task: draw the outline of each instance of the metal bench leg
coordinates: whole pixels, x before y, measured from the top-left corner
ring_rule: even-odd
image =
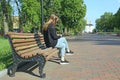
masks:
[[[46,62],[43,56],[39,56],[38,61],[37,60],[39,69],[40,76],[41,78],[45,78],[47,76],[45,75],[47,74],[43,73],[43,69]]]
[[[9,68],[8,69],[8,74],[10,77],[14,77],[15,75],[16,69],[17,71],[18,63],[16,62],[14,62],[12,66]]]

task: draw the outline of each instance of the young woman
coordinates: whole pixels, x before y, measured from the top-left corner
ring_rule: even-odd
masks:
[[[64,56],[65,58],[65,53],[70,55],[71,54],[72,56],[73,52],[69,50],[68,44],[65,38],[61,36],[58,36],[56,32],[55,25],[57,24],[58,18],[55,14],[51,14],[51,15],[48,21],[44,24],[43,28],[43,32],[45,43],[47,47],[53,47],[54,48],[55,47],[60,49],[60,57],[61,59],[60,64],[68,64],[70,63],[66,60],[65,60]]]

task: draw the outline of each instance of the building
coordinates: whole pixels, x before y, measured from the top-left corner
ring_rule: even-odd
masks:
[[[12,16],[13,28],[14,33],[15,32],[19,32],[19,16]]]
[[[88,22],[86,19],[87,23],[85,27],[85,30],[82,32],[87,33],[92,33],[95,28],[95,26],[90,22],[92,21]]]
[[[18,29],[19,27],[19,16],[14,16],[12,17],[13,25],[13,29]]]
[[[95,27],[94,28],[93,24],[86,24],[84,32],[87,33],[92,33]]]

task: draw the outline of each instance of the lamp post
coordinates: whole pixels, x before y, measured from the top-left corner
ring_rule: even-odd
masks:
[[[44,21],[43,8],[43,0],[40,0],[41,8],[41,31],[42,33],[42,29]]]

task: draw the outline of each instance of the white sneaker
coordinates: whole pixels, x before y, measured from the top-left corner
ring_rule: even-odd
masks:
[[[62,65],[67,64],[69,64],[69,61],[65,60],[66,61],[60,61],[61,66]]]
[[[66,55],[74,55],[74,52],[72,51],[68,52],[66,52]]]

